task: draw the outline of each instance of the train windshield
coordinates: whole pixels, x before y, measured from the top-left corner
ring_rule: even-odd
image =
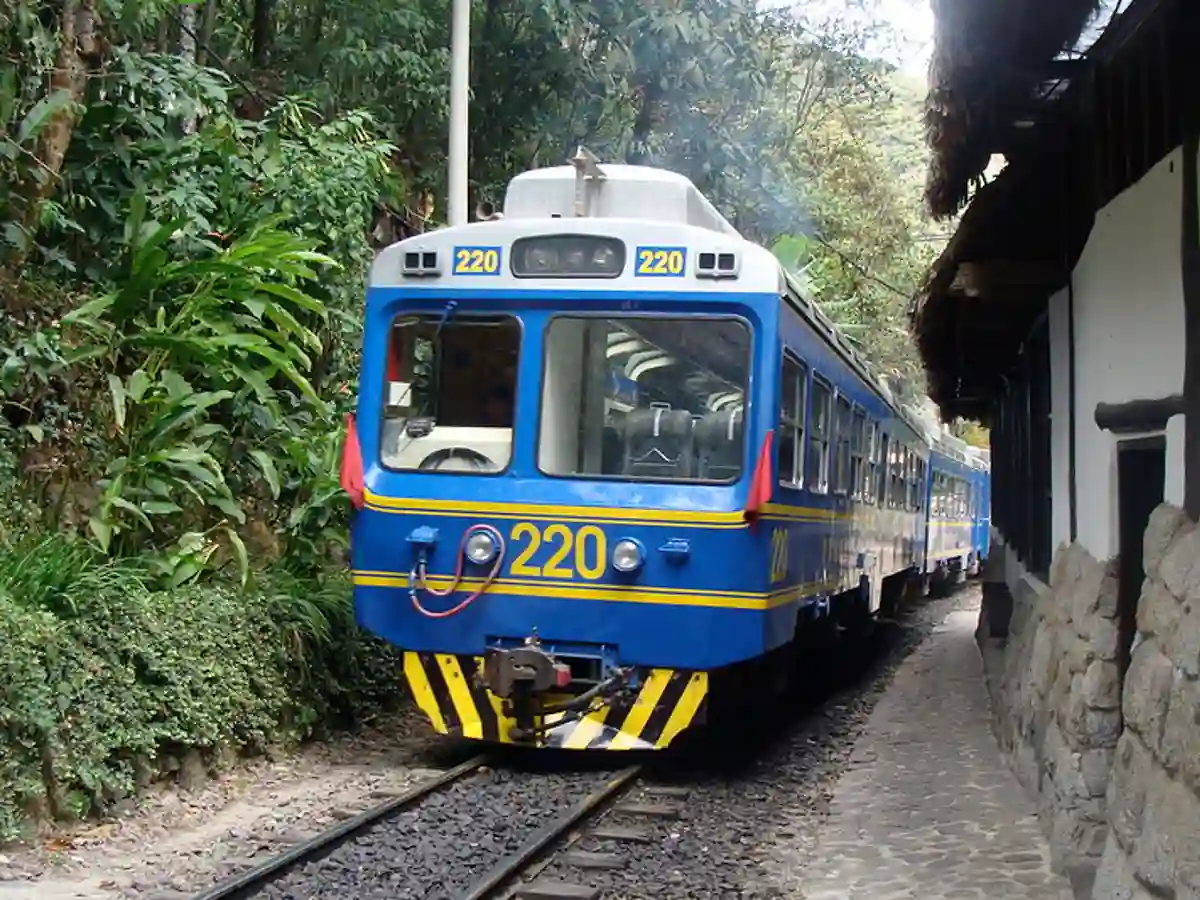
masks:
[[[733,482],[743,471],[745,395],[751,362],[749,329],[741,320],[691,317],[613,318],[558,316],[547,327],[538,457],[539,468],[548,475],[648,480],[664,482]]]
[[[522,328],[513,316],[473,317],[459,316],[443,321],[441,316],[407,316],[395,320],[390,341],[381,452],[382,465],[397,470],[452,471],[482,474],[502,472],[507,467],[512,455],[514,397]]]

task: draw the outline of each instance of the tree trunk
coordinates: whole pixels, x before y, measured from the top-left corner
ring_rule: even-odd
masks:
[[[256,69],[265,69],[269,63],[274,37],[274,12],[275,0],[254,0],[252,26],[252,63]]]
[[[649,159],[648,145],[650,137],[661,114],[660,106],[663,92],[656,79],[644,84],[640,89],[640,105],[632,130],[631,143],[626,162],[630,164],[646,164]]]
[[[202,21],[196,48],[196,65],[204,66],[208,64],[209,53],[208,49],[212,43],[217,21],[218,7],[218,0],[205,0]]]
[[[66,100],[52,114],[38,136],[30,171],[18,183],[17,224],[24,237],[23,245],[10,253],[6,268],[12,276],[19,277],[34,244],[41,205],[54,195],[85,94],[89,72],[97,64],[99,53],[98,27],[100,23],[94,0],[64,0],[59,31],[60,43],[49,85],[49,95],[62,93]]]
[[[169,53],[171,16],[167,15],[163,15],[160,19],[158,25],[155,46],[156,52],[163,53]]]
[[[327,0],[319,0],[314,5],[307,24],[306,34],[304,39],[306,45],[309,49],[309,59],[319,58],[319,47],[322,40],[325,21],[327,14]]]
[[[179,12],[180,29],[179,50],[179,57],[193,64],[197,62],[196,26],[196,5],[192,2],[180,7]],[[194,113],[189,113],[182,122],[182,130],[185,135],[194,134],[196,127],[196,118]]]

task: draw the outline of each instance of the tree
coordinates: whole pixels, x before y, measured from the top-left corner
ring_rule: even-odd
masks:
[[[444,186],[449,0],[371,0],[347,5],[318,0],[256,0],[244,6],[209,1],[118,3],[114,0],[4,0],[0,31],[16,70],[0,80],[6,271],[25,280],[11,297],[41,297],[17,331],[2,337],[6,393],[0,444],[29,459],[54,496],[78,498],[58,519],[93,523],[92,534],[108,548],[155,547],[170,574],[193,570],[196,534],[250,535],[256,522],[283,535],[315,565],[339,520],[331,448],[356,382],[362,283],[375,243],[434,226]],[[665,166],[688,175],[746,236],[766,244],[803,277],[819,303],[884,370],[919,385],[918,369],[904,326],[907,299],[936,243],[923,240],[919,201],[919,98],[893,72],[864,53],[880,30],[863,7],[848,19],[812,20],[792,10],[765,12],[751,0],[674,0],[649,6],[629,0],[478,0],[473,7],[471,167],[473,199],[497,200],[508,178],[527,167],[560,163],[581,143],[608,159]],[[156,324],[136,317],[95,318],[85,340],[71,311],[103,297],[138,297],[138,308],[163,309],[169,322],[230,245],[251,235],[284,236],[336,263],[300,285],[266,262],[238,283],[248,299],[228,319],[230,342],[215,358],[185,351],[155,363],[183,379],[142,383],[147,359],[134,338]],[[204,402],[181,443],[209,456],[188,474],[196,490],[160,494],[119,472],[150,445],[118,401],[136,391],[161,403]],[[279,355],[261,379],[239,356],[265,314],[274,323]],[[138,261],[144,231],[156,235],[154,267]],[[300,306],[262,306],[257,283]],[[166,503],[181,508],[175,528],[158,518]],[[273,472],[249,450],[270,448]],[[230,496],[255,498],[235,515]],[[219,474],[237,489],[207,483]]]

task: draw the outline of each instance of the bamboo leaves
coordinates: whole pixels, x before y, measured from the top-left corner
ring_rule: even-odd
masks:
[[[171,253],[176,223],[161,224],[145,219],[145,205],[134,202],[126,228],[127,254],[120,264],[125,277],[114,289],[66,314],[62,323],[75,339],[70,359],[100,359],[113,369],[105,375],[111,407],[111,437],[117,448],[98,483],[102,493],[88,524],[90,534],[104,552],[119,552],[175,535],[173,546],[161,556],[161,574],[175,585],[194,577],[213,561],[217,546],[195,538],[217,528],[244,578],[249,566],[248,550],[234,527],[247,521],[242,499],[228,479],[224,461],[235,455],[244,406],[251,403],[268,422],[280,422],[281,387],[287,383],[311,404],[320,419],[327,413],[307,377],[314,356],[324,349],[316,331],[327,322],[325,306],[305,290],[333,260],[312,250],[308,243],[266,221],[224,247],[213,244],[203,255]],[[268,497],[279,501],[286,484],[271,451],[260,446],[247,451]]]

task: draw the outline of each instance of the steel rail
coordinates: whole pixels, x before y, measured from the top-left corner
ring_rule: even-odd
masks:
[[[579,822],[597,812],[639,778],[645,769],[643,765],[634,765],[621,771],[609,782],[588,796],[563,816],[543,827],[517,851],[499,862],[456,900],[482,900],[498,895],[498,891],[527,869],[549,845],[567,834]]]
[[[490,762],[490,757],[483,753],[411,788],[398,796],[345,820],[284,852],[217,884],[194,897],[193,900],[246,900],[260,891],[267,885],[298,866],[319,860],[369,827],[435,793],[439,790],[477,771]]]

